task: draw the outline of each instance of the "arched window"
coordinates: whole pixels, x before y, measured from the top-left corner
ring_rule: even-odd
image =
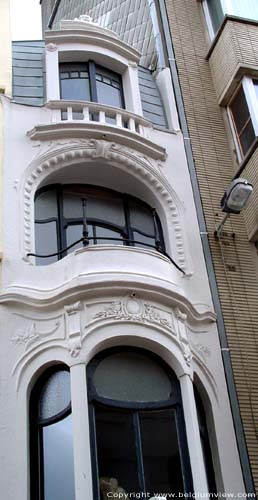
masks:
[[[95,357],[88,367],[88,394],[91,426],[94,500],[106,500],[108,492],[143,494],[149,494],[148,499],[156,493],[192,492],[192,481],[179,382],[173,372],[157,357],[141,349],[129,348],[115,348],[106,351]]]
[[[75,500],[74,485],[74,476],[72,430],[71,402],[70,391],[70,375],[68,369],[63,364],[47,369],[39,378],[32,390],[30,401],[30,448],[31,482],[31,500]]]
[[[76,249],[86,245],[107,244],[136,246],[146,248],[152,248],[162,252],[165,248],[160,221],[156,211],[145,203],[131,196],[100,187],[83,185],[52,185],[37,191],[35,199],[35,235],[37,263],[48,264],[56,261]]]

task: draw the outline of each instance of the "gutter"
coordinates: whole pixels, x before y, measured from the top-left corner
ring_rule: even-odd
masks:
[[[215,311],[217,315],[217,321],[221,352],[224,368],[235,432],[239,455],[246,492],[255,498],[255,492],[243,428],[235,385],[232,367],[225,328],[213,264],[209,243],[208,236],[199,189],[191,145],[180,85],[167,15],[165,0],[157,0],[160,15],[163,27],[165,42],[174,90],[180,125],[182,131],[185,149],[195,202],[200,233],[212,296]]]

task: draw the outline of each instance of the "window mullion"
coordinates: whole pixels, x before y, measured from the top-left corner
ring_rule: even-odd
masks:
[[[57,234],[58,250],[60,251],[64,248],[66,248],[66,238],[64,226],[63,207],[63,195],[61,187],[57,188],[57,201],[58,215]],[[59,260],[63,258],[65,254],[62,254],[58,256]]]
[[[91,101],[94,102],[98,102],[97,92],[96,79],[96,73],[95,64],[93,61],[89,61],[88,65],[89,71],[90,92],[91,96]]]
[[[145,476],[144,472],[143,455],[142,450],[141,435],[139,417],[139,413],[134,411],[133,416],[133,421],[135,436],[135,441],[137,460],[138,477],[139,481],[140,488],[142,493],[146,493]]]

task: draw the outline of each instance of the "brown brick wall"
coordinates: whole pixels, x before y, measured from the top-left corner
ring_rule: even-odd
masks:
[[[250,71],[258,73],[258,24],[249,24],[237,22],[228,19],[210,55],[209,59],[216,92],[218,97],[218,101],[221,102],[222,97],[229,86],[238,73],[243,74],[244,68],[247,68],[247,73]],[[232,95],[235,81],[229,93]]]
[[[205,58],[208,51],[207,38],[201,4],[195,0],[166,0],[166,4],[184,104],[201,195],[220,296],[232,361],[240,407],[254,479],[258,490],[258,448],[257,435],[258,409],[258,277],[255,248],[248,240],[244,217],[240,215],[232,216],[225,226],[225,234],[221,245],[214,237],[215,226],[222,219],[219,203],[223,193],[231,180],[236,168],[230,150],[222,114],[214,87],[209,63]]]

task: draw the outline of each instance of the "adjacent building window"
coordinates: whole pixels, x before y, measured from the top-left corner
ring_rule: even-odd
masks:
[[[230,102],[228,108],[230,121],[236,141],[237,150],[240,161],[248,152],[254,143],[258,134],[258,81],[247,77],[245,77]]]
[[[192,481],[179,382],[174,374],[160,359],[141,349],[125,348],[117,348],[101,353],[88,365],[88,392],[90,417],[94,493],[94,500],[102,500],[107,492],[148,494],[151,498],[157,492],[175,493],[192,491]]]
[[[107,189],[94,186],[80,185],[52,185],[38,191],[35,200],[35,244],[38,264],[48,264],[55,262],[74,250],[87,245],[105,244],[134,246],[155,249],[161,252],[165,250],[160,220],[155,210],[139,199]]]
[[[73,448],[70,385],[70,377],[68,369],[63,365],[59,365],[48,369],[39,378],[32,391],[30,401],[30,447],[31,481],[31,500],[75,500],[74,479]]]
[[[124,108],[124,102],[121,76],[90,61],[86,63],[62,63],[59,65],[60,85],[60,95],[61,99],[70,100],[78,100],[91,101],[112,106],[119,108]]]
[[[253,20],[258,22],[258,5],[257,0],[203,0],[203,7],[205,15],[210,36],[212,38],[214,37],[221,25],[224,19],[225,15],[231,15]]]

